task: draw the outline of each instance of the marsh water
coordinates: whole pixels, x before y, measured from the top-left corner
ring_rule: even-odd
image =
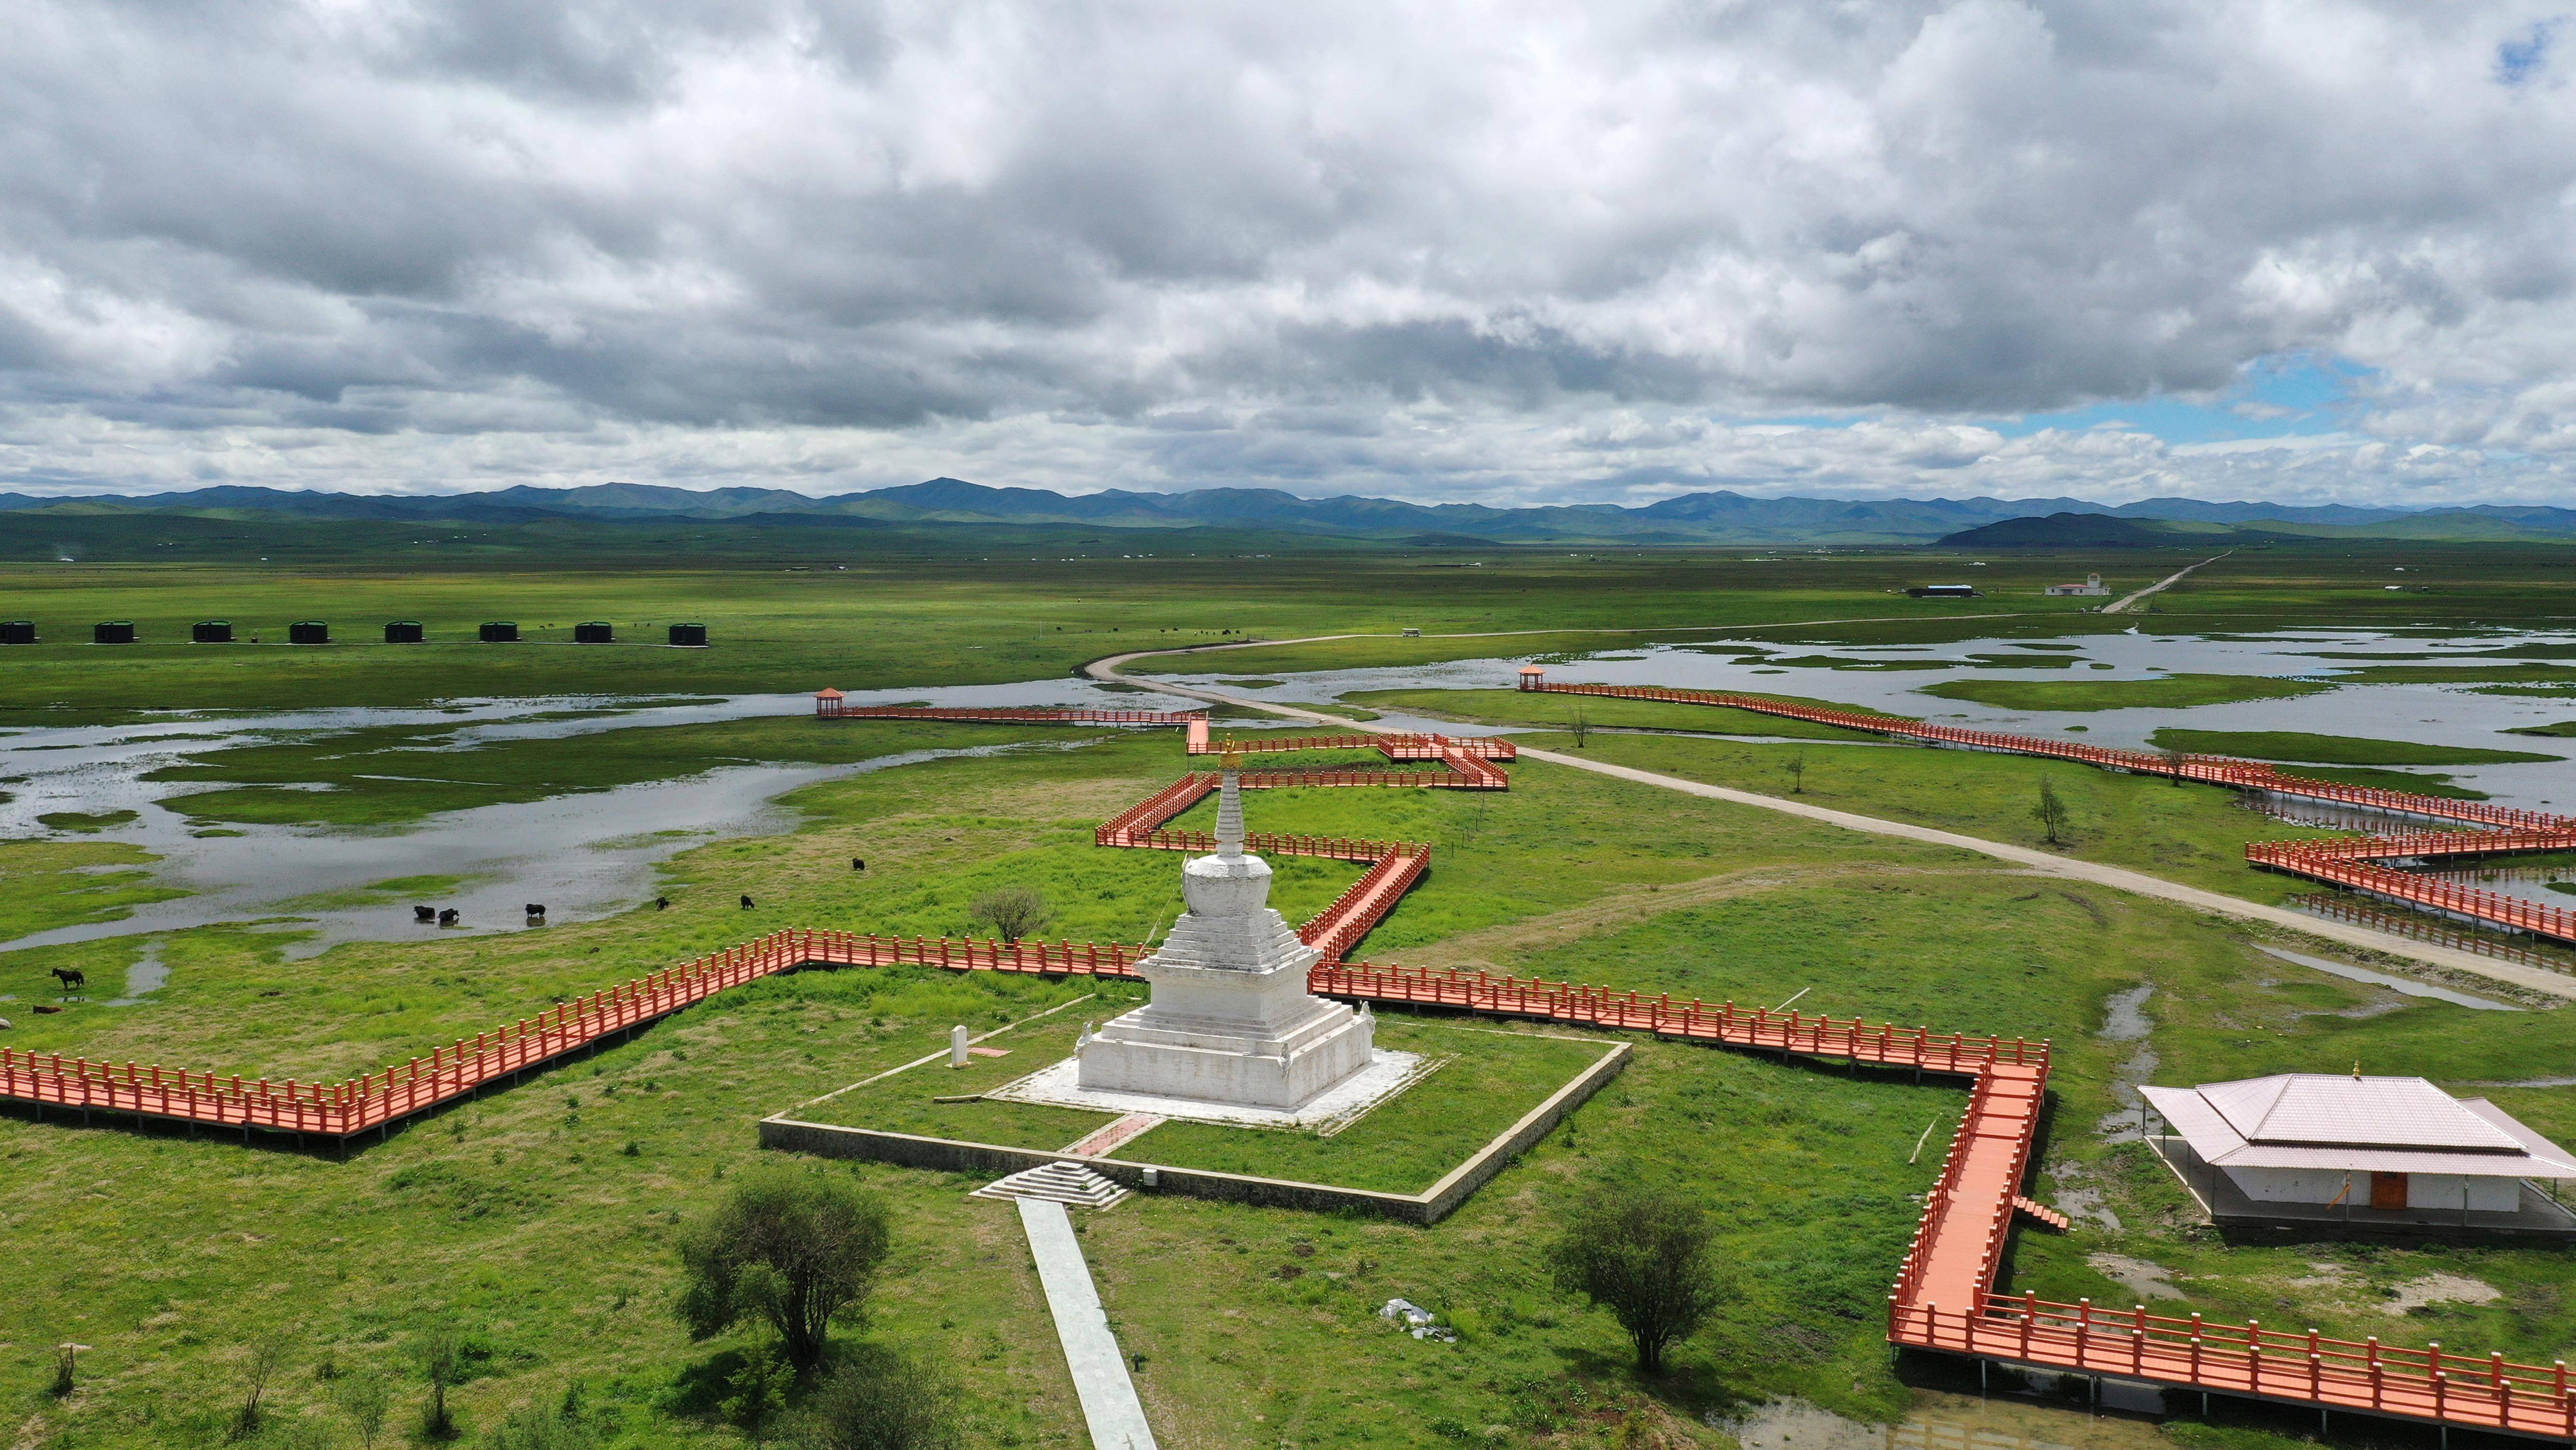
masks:
[[[151,853],[154,884],[188,893],[113,920],[70,926],[0,942],[0,951],[247,922],[291,932],[288,956],[309,956],[345,940],[401,940],[441,933],[533,929],[522,907],[542,902],[554,924],[630,909],[654,895],[657,867],[679,851],[716,839],[777,832],[791,823],[778,798],[807,785],[928,759],[1046,749],[1057,743],[896,753],[851,764],[732,764],[686,776],[440,812],[395,828],[336,828],[243,824],[208,835],[185,812],[186,795],[228,786],[226,781],[154,781],[150,774],[232,747],[315,740],[373,726],[457,727],[435,750],[466,750],[501,739],[565,738],[611,731],[807,713],[813,704],[805,694],[669,698],[570,697],[466,701],[422,709],[342,708],[231,718],[176,716],[138,724],[27,730],[0,736],[0,775],[11,798],[0,806],[0,839],[38,837],[127,843]],[[1109,691],[1068,679],[1007,685],[851,693],[853,703],[1191,708],[1193,701]],[[141,996],[166,979],[157,948],[147,946],[129,974],[125,1001]],[[132,817],[76,836],[49,832],[38,818],[57,813]],[[456,928],[415,923],[415,902],[459,910]],[[416,879],[426,890],[374,889]]]
[[[2540,694],[2483,693],[2473,683],[2346,683],[2323,694],[2199,705],[2072,711],[2014,709],[1926,694],[1925,686],[1958,681],[2121,681],[2190,673],[2331,681],[2378,664],[2471,668],[2529,661],[2545,650],[2561,662],[2576,663],[2576,635],[2565,631],[2467,631],[2433,634],[2370,630],[2300,630],[2258,635],[2151,634],[2142,625],[2123,632],[2036,639],[1989,637],[1942,644],[1787,646],[1752,635],[1745,639],[1647,646],[1541,659],[1553,681],[1784,694],[1829,700],[1941,722],[2142,749],[2155,729],[2170,726],[2219,731],[2286,731],[2576,757],[2576,740],[2503,733],[2576,719],[2576,687]],[[1242,694],[1328,702],[1356,692],[1412,688],[1511,689],[1527,654],[1437,664],[1264,675],[1281,683]],[[2541,809],[2576,809],[2576,760],[2425,767],[2505,804]],[[1213,673],[1175,677],[1185,683],[1225,688],[1237,677]],[[1390,713],[1385,721],[1428,729],[1456,727]]]

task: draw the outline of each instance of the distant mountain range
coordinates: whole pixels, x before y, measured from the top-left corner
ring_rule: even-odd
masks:
[[[1583,505],[1504,508],[1473,504],[1425,504],[1352,496],[1312,499],[1274,490],[1219,488],[1173,493],[1112,490],[1075,496],[1028,488],[995,488],[944,477],[917,484],[825,497],[761,488],[690,489],[621,483],[557,489],[520,486],[482,493],[380,496],[223,486],[173,493],[52,498],[0,493],[0,512],[49,516],[147,513],[223,517],[278,515],[314,519],[520,523],[563,519],[666,520],[781,525],[845,523],[1067,525],[1115,529],[1268,531],[1434,547],[1566,542],[1653,544],[1957,544],[1961,546],[2179,544],[2215,537],[2334,537],[2511,540],[2576,540],[2576,510],[2527,505],[2418,510],[2160,498],[2111,507],[2074,499],[1855,500],[1753,497],[1723,490],[1678,496],[1642,506]],[[2140,521],[2132,531],[2069,520]]]

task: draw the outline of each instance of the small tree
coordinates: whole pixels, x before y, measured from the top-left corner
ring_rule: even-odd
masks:
[[[236,1441],[250,1438],[259,1432],[263,1419],[261,1403],[267,1385],[283,1359],[283,1346],[274,1340],[268,1340],[253,1346],[246,1365],[243,1402],[238,1406],[226,1439]]]
[[[1557,1285],[1566,1292],[1580,1294],[1613,1315],[1631,1337],[1642,1373],[1660,1374],[1670,1345],[1694,1332],[1726,1295],[1711,1251],[1714,1229],[1702,1208],[1675,1192],[1647,1187],[1624,1173],[1595,1191],[1573,1214],[1547,1256]]]
[[[2070,816],[2064,801],[2054,789],[2053,780],[2044,776],[2040,782],[2038,802],[2034,810],[2034,816],[2043,826],[2045,838],[2050,845],[2062,844],[2062,835],[2068,828]]]
[[[383,1427],[389,1409],[389,1395],[383,1380],[374,1374],[356,1376],[343,1384],[337,1396],[341,1407],[361,1436],[362,1450],[371,1450]]]
[[[741,1429],[754,1446],[762,1445],[779,1412],[785,1408],[787,1392],[793,1373],[770,1347],[764,1346],[753,1353],[727,1382],[733,1393],[719,1405],[727,1418]]]
[[[1802,749],[1785,762],[1784,768],[1793,780],[1793,793],[1803,793],[1803,775],[1807,765],[1807,757]]]
[[[948,1378],[927,1360],[871,1346],[854,1356],[819,1388],[800,1423],[796,1441],[802,1450],[948,1450],[960,1443],[958,1395]]]
[[[1577,706],[1569,723],[1574,742],[1578,749],[1586,748],[1591,727],[1585,707]]]
[[[453,1439],[458,1432],[445,1400],[447,1390],[463,1382],[468,1368],[464,1336],[454,1325],[439,1325],[426,1332],[414,1344],[414,1354],[422,1375],[434,1393],[425,1413],[422,1428],[424,1436],[433,1440]]]
[[[744,1175],[721,1205],[682,1235],[679,1250],[686,1285],[675,1308],[696,1337],[706,1338],[750,1317],[765,1321],[777,1333],[785,1357],[800,1375],[811,1372],[822,1360],[832,1322],[844,1316],[857,1317],[890,1246],[890,1214],[884,1198],[862,1190],[846,1177],[782,1164],[760,1167]]]
[[[1004,943],[1016,942],[1026,935],[1043,929],[1052,918],[1052,913],[1042,893],[1027,885],[1011,885],[994,889],[976,897],[969,907],[970,920],[985,923]]]
[[[2177,787],[2185,782],[2183,773],[2188,761],[2188,753],[2177,747],[2165,747],[2160,752],[2164,764],[2169,774],[2169,783]]]

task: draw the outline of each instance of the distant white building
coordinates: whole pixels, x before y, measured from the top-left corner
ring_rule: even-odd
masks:
[[[2576,1218],[2556,1202],[2555,1183],[2576,1178],[2576,1157],[2484,1099],[2457,1100],[2423,1078],[2283,1074],[2186,1088],[2145,1087],[2140,1090],[2152,1114],[2171,1129],[2147,1137],[2218,1223],[2339,1221],[2385,1227],[2461,1226],[2576,1234]]]
[[[2107,596],[2110,592],[2099,573],[2090,573],[2082,584],[2061,584],[2046,586],[2045,594],[2049,596]]]

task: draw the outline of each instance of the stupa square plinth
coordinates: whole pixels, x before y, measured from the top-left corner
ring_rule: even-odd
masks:
[[[1082,1086],[1080,1079],[1084,1059],[1071,1056],[986,1094],[992,1100],[1119,1114],[1147,1114],[1171,1120],[1239,1127],[1318,1131],[1334,1131],[1414,1085],[1436,1065],[1436,1060],[1414,1052],[1373,1050],[1367,1065],[1291,1109]]]

